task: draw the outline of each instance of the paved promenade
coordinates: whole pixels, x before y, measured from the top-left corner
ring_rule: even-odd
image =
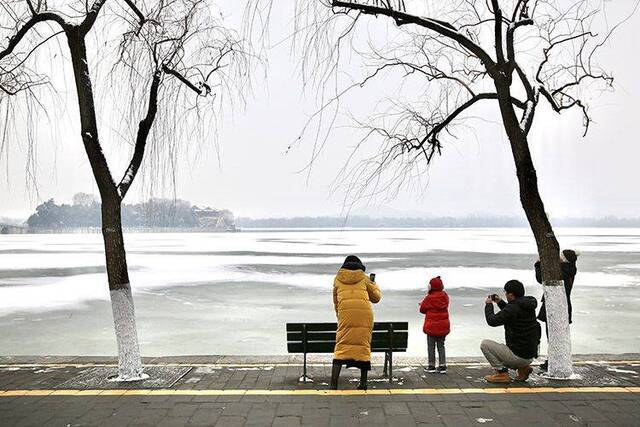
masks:
[[[554,381],[534,374],[529,382],[495,386],[481,380],[491,369],[479,360],[461,359],[451,360],[447,375],[425,373],[420,360],[398,357],[394,368],[393,381],[383,378],[381,363],[376,358],[367,393],[355,390],[359,371],[343,370],[339,391],[329,391],[330,359],[326,356],[309,358],[308,375],[314,382],[301,383],[302,361],[300,357],[172,357],[144,359],[151,379],[135,384],[114,383],[104,380],[114,369],[114,358],[60,357],[0,357],[0,425],[5,426],[109,426],[142,425],[157,426],[206,425],[229,426],[260,425],[288,426],[309,425],[388,425],[392,426],[435,425],[459,426],[470,425],[586,425],[640,425],[640,354],[618,356],[598,355],[576,357],[575,370],[578,378],[567,381]]]

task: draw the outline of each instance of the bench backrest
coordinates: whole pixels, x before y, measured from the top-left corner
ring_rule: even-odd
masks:
[[[337,327],[337,323],[286,323],[287,335],[287,347],[289,353],[330,353],[334,351]],[[408,322],[375,322],[373,328],[371,348],[373,352],[385,352],[389,351],[398,352],[402,352],[406,351],[408,339]]]

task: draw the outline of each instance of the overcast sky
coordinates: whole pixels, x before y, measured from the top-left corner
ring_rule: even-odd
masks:
[[[180,164],[175,191],[177,197],[197,204],[231,209],[236,215],[257,217],[334,215],[342,212],[344,194],[339,190],[331,193],[332,184],[357,139],[356,130],[340,129],[329,142],[309,173],[301,171],[311,158],[313,140],[304,141],[287,154],[285,149],[295,140],[306,120],[317,108],[315,95],[303,91],[296,58],[291,56],[291,46],[284,40],[291,31],[290,11],[279,17],[276,9],[272,24],[271,49],[266,52],[269,64],[266,78],[256,77],[254,91],[245,108],[225,109],[220,119],[218,152],[209,144],[203,144],[198,156],[191,155]],[[616,91],[597,98],[591,110],[595,122],[586,138],[582,138],[581,120],[579,114],[567,113],[560,116],[544,110],[536,119],[530,141],[547,210],[553,217],[607,216],[640,217],[640,145],[637,140],[640,127],[637,105],[640,96],[639,61],[638,56],[640,16],[636,15],[614,36],[599,62],[616,77]],[[474,120],[475,137],[465,137],[446,147],[420,185],[405,190],[393,200],[381,200],[354,208],[359,213],[447,215],[487,214],[521,215],[513,163],[507,141],[500,125]],[[52,197],[59,201],[69,201],[75,192],[97,193],[79,135],[76,105],[69,101],[66,116],[55,137],[41,138],[36,155],[38,193],[25,184],[25,147],[14,144],[1,158],[0,216],[27,216],[41,201]],[[633,0],[620,0],[606,3],[613,20],[633,8]],[[140,179],[127,196],[128,202],[150,195]],[[359,112],[371,104],[371,95],[353,95]],[[240,2],[228,1],[225,12],[234,18],[241,14]],[[473,113],[489,120],[497,120],[497,109],[486,108]],[[115,149],[107,149],[107,156],[114,156]],[[168,187],[164,195],[172,195]]]

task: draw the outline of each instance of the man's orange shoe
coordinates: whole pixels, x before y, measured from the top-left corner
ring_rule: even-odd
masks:
[[[528,379],[533,370],[529,364],[528,366],[520,368],[517,369],[517,374],[516,381],[522,382],[526,382]]]
[[[490,383],[510,383],[511,379],[508,372],[496,372],[496,373],[492,375],[488,375],[484,377],[485,380]]]

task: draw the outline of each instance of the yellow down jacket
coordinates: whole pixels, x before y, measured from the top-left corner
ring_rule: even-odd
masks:
[[[336,334],[336,344],[334,352],[334,359],[343,360],[370,361],[371,351],[371,341],[373,325],[373,312],[371,304],[379,302],[382,296],[379,289],[362,270],[354,270],[340,269],[334,281],[333,292],[333,299],[338,321],[338,326]]]

